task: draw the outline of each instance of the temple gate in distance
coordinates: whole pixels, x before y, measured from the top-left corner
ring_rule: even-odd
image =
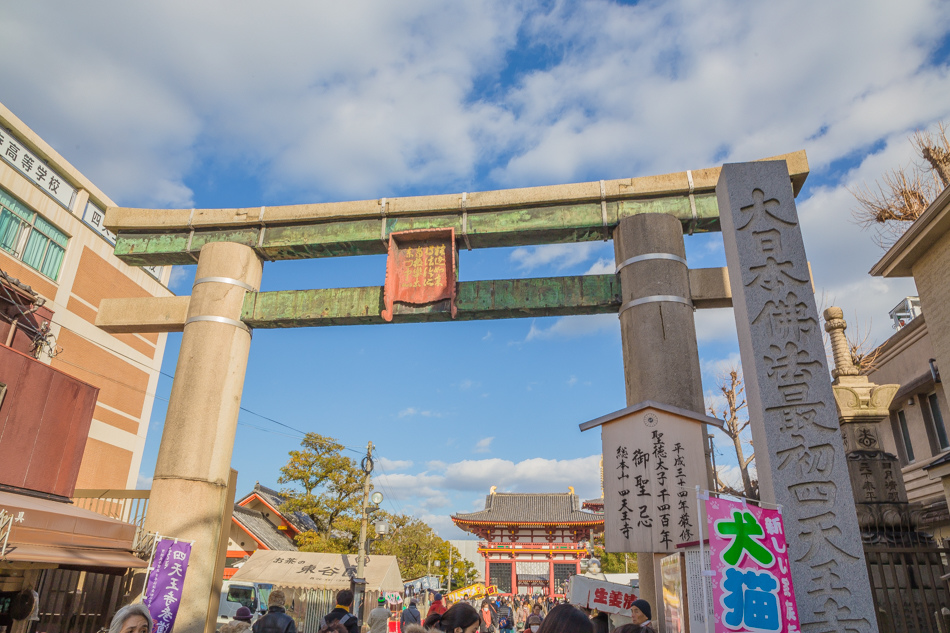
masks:
[[[458,527],[483,539],[477,551],[485,557],[485,585],[495,585],[501,593],[554,596],[564,596],[568,578],[580,573],[580,561],[588,556],[584,541],[590,541],[592,533],[603,529],[604,518],[582,510],[579,499],[572,489],[567,493],[497,493],[492,486],[483,510],[470,513],[459,513],[450,517]]]
[[[246,209],[107,209],[106,226],[117,235],[115,254],[132,265],[198,264],[191,297],[103,300],[96,323],[110,333],[184,332],[153,483],[147,530],[196,542],[175,627],[181,633],[213,629],[223,557],[221,518],[226,512],[229,471],[252,329],[619,313],[621,327],[627,404],[653,401],[701,414],[705,410],[693,313],[695,309],[732,306],[734,288],[743,302],[739,343],[750,326],[748,308],[763,295],[755,280],[789,273],[800,286],[804,258],[793,199],[809,173],[804,151],[757,163],[738,164],[728,178],[721,167],[658,176],[511,190]],[[389,312],[384,287],[259,292],[264,261],[387,253],[394,232],[451,229],[454,259],[458,250],[613,239],[618,274],[530,279],[461,282],[452,288],[454,298],[421,306],[396,303]],[[763,500],[787,504],[786,522],[803,632],[833,630],[841,622],[858,631],[876,631],[866,574],[859,535],[830,534],[826,519],[854,523],[854,505],[807,517],[798,510],[828,502],[829,483],[841,498],[852,499],[848,479],[816,483],[811,489],[785,488],[783,476],[775,476],[763,490]],[[728,269],[689,269],[685,257],[684,234],[720,230],[720,206],[730,217],[724,223],[743,240],[727,240],[727,252],[738,251]],[[823,354],[792,366],[793,374],[804,370],[815,394],[829,397],[819,405],[834,408]],[[753,420],[799,419],[772,401],[785,391],[749,401]],[[638,552],[641,594],[656,606],[654,552]],[[765,362],[755,342],[741,347],[746,374],[758,370]],[[815,309],[810,284],[793,310],[807,323]],[[771,446],[760,455],[759,472],[784,469]],[[844,453],[839,439],[827,441],[830,458]],[[802,261],[782,260],[782,244]],[[828,547],[840,552],[826,561]],[[753,261],[753,247],[763,260]]]

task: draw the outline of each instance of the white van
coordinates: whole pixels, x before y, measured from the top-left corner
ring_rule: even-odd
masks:
[[[256,621],[261,615],[267,611],[267,598],[274,585],[258,583],[224,580],[222,586],[216,629],[218,630],[233,619],[240,607],[247,607],[252,613],[252,622]]]

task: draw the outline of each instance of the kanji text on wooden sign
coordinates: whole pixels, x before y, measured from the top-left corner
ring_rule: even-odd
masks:
[[[450,301],[452,317],[457,313],[455,303],[457,274],[455,250],[454,228],[404,231],[390,234],[384,297],[385,306],[380,315],[386,321],[392,321],[394,304],[398,302],[413,305],[423,305],[445,300]]]

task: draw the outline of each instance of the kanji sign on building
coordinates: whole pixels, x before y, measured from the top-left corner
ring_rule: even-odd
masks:
[[[605,533],[605,547],[608,552],[674,552],[682,544],[699,540],[696,494],[696,486],[707,487],[701,423],[720,425],[719,420],[679,408],[648,401],[580,425],[582,431],[600,426],[602,431]]]
[[[182,591],[191,551],[191,544],[187,542],[163,538],[158,536],[155,551],[150,569],[143,600],[154,621],[154,633],[170,633],[174,625],[182,595]]]
[[[395,302],[417,306],[448,300],[452,318],[456,313],[455,299],[456,293],[456,257],[454,228],[401,231],[390,234],[384,295],[384,308],[380,314],[385,321],[392,321]]]
[[[794,633],[801,631],[782,519],[780,512],[722,498],[706,500],[706,510],[709,527],[710,563],[713,574],[713,599],[717,633],[773,632]]]
[[[72,210],[72,206],[77,194],[77,190],[67,182],[43,160],[38,157],[23,144],[6,130],[0,129],[0,157],[27,177],[37,186],[68,210]]]

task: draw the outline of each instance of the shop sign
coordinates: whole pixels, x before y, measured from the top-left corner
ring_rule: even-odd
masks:
[[[420,306],[448,300],[452,318],[457,314],[455,304],[457,273],[454,228],[401,231],[390,234],[384,294],[384,308],[380,314],[385,321],[392,321],[394,304],[397,302],[414,306]]]
[[[571,577],[568,593],[570,605],[588,609],[595,609],[600,612],[628,616],[630,615],[630,610],[637,597],[632,588],[628,586],[579,575]]]
[[[710,534],[709,543],[716,633],[770,632],[797,633],[800,629],[782,518],[780,511],[722,498],[710,498],[705,502]]]
[[[154,621],[153,633],[171,633],[182,596],[182,591],[191,551],[191,543],[174,539],[169,539],[158,536],[156,540],[155,551],[150,569],[143,600]]]
[[[0,129],[0,156],[9,164],[29,179],[38,187],[67,209],[70,209],[77,192],[59,173],[55,171],[18,141],[6,130]]]

